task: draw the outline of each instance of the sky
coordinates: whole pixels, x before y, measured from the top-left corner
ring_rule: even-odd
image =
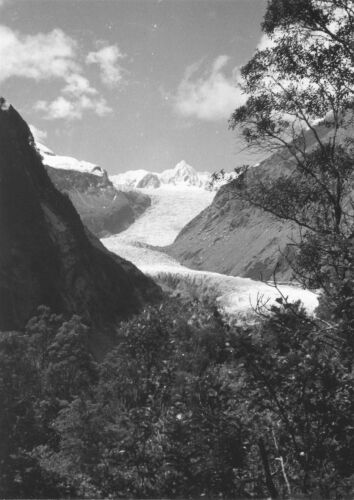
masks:
[[[99,164],[111,174],[142,168],[158,172],[175,166],[182,159],[200,171],[229,171],[244,163],[254,163],[258,159],[244,151],[238,135],[228,129],[228,120],[233,110],[245,102],[245,97],[237,86],[240,76],[240,69],[251,57],[264,40],[260,27],[266,6],[266,0],[0,0],[0,94],[18,110],[31,127],[37,139],[58,154],[67,155]]]

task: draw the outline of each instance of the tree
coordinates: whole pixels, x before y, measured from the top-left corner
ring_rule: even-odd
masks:
[[[42,394],[45,398],[51,396],[55,398],[69,401],[82,393],[88,393],[97,381],[97,367],[89,348],[89,328],[83,324],[81,318],[75,315],[66,321],[62,315],[53,314],[48,307],[42,306],[38,308],[38,314],[29,321],[26,327],[26,333],[28,337],[28,353],[33,363],[40,372]]]
[[[283,471],[274,465],[281,458],[286,460],[291,489],[294,484],[303,493],[320,491],[323,496],[346,494],[353,489],[353,476],[346,464],[353,464],[351,419],[354,383],[352,373],[354,350],[354,228],[353,183],[354,152],[353,143],[354,71],[354,0],[269,0],[262,28],[268,38],[268,48],[258,51],[242,71],[244,80],[243,88],[248,97],[246,104],[235,110],[230,120],[230,129],[240,129],[248,147],[262,149],[274,154],[257,169],[248,168],[234,183],[236,196],[298,227],[298,235],[293,243],[296,248],[296,257],[291,263],[296,277],[305,287],[321,288],[320,303],[316,318],[308,318],[297,304],[289,304],[281,299],[279,308],[272,308],[261,327],[236,334],[235,348],[242,361],[237,367],[244,381],[246,416],[254,432],[254,439],[261,436],[268,454],[268,476],[270,463],[277,472],[274,480],[276,488],[288,483]]]
[[[0,332],[0,397],[1,401],[0,416],[0,431],[1,435],[0,458],[0,495],[5,498],[15,498],[34,497],[38,498],[59,497],[68,492],[63,487],[55,471],[49,473],[41,467],[39,460],[33,453],[33,449],[48,438],[48,434],[39,415],[38,406],[41,400],[41,387],[40,374],[32,360],[29,352],[28,337],[19,332]]]
[[[235,111],[230,120],[231,129],[240,128],[249,148],[262,148],[276,154],[270,160],[282,166],[275,173],[273,169],[249,169],[241,182],[236,182],[236,195],[284,220],[294,223],[300,229],[296,242],[298,258],[293,264],[296,277],[307,287],[321,287],[332,302],[331,313],[342,314],[342,308],[338,309],[344,297],[353,296],[354,258],[353,238],[354,234],[352,192],[354,153],[352,133],[354,97],[354,46],[353,42],[354,0],[308,0],[304,1],[274,0],[269,2],[262,29],[270,39],[270,46],[264,50],[258,50],[249,63],[242,69],[243,89],[249,96],[246,104]]]
[[[70,484],[63,475],[60,467],[48,467],[48,451],[58,448],[60,432],[55,426],[55,421],[64,409],[70,415],[68,408],[72,402],[81,397],[88,400],[97,380],[97,369],[88,348],[88,330],[76,316],[66,321],[62,316],[54,314],[46,307],[42,306],[38,310],[37,315],[31,319],[23,332],[0,332],[0,396],[1,400],[0,419],[1,442],[0,453],[0,495],[7,498],[35,497],[39,498],[58,497],[75,494],[76,483]],[[67,417],[67,422],[73,420]]]
[[[58,436],[54,446],[49,443],[37,449],[41,465],[48,473],[58,472],[64,483],[81,497],[131,497],[140,498],[189,496],[202,494],[230,496],[243,495],[245,488],[243,480],[238,481],[246,462],[243,444],[247,432],[240,423],[238,416],[238,402],[234,397],[233,380],[224,363],[231,359],[227,339],[229,334],[217,317],[197,303],[181,303],[173,299],[158,307],[148,307],[140,314],[120,326],[117,331],[118,344],[99,366],[99,381],[94,391],[74,397],[58,411],[51,424]]]
[[[256,327],[240,329],[232,338],[235,352],[235,374],[242,382],[235,393],[244,409],[243,419],[247,424],[255,442],[262,440],[268,451],[268,461],[277,490],[284,495],[297,492],[304,494],[318,493],[323,498],[332,498],[336,495],[351,495],[354,487],[353,469],[354,465],[352,416],[354,409],[354,382],[352,372],[348,370],[340,349],[320,332],[313,318],[309,318],[299,304],[291,305],[284,303],[277,307],[273,307],[268,319]],[[252,461],[260,460],[255,449]]]

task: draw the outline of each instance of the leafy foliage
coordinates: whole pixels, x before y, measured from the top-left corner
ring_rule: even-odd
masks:
[[[235,494],[238,487],[233,470],[243,465],[242,426],[237,417],[237,406],[232,399],[231,381],[222,363],[229,357],[226,342],[226,332],[219,320],[196,304],[192,305],[184,304],[183,314],[179,303],[170,302],[159,308],[150,308],[118,329],[118,346],[109,353],[99,369],[99,380],[91,399],[76,398],[58,413],[54,426],[61,437],[58,450],[41,449],[42,464],[48,471],[59,470],[80,495],[136,497],[195,495],[205,492],[228,495]]]
[[[281,161],[283,168],[275,178],[264,172],[247,172],[241,186],[237,186],[236,196],[298,226],[299,234],[294,243],[298,253],[292,264],[295,276],[304,286],[321,288],[320,305],[316,318],[308,319],[299,306],[280,301],[280,308],[273,309],[259,330],[245,331],[239,339],[238,351],[241,357],[247,391],[245,401],[249,417],[255,409],[256,433],[268,436],[268,446],[276,455],[282,469],[273,478],[268,464],[263,460],[269,490],[274,497],[281,489],[280,475],[289,495],[292,485],[303,494],[316,493],[325,497],[352,495],[353,479],[350,470],[353,458],[352,450],[353,352],[353,211],[352,195],[354,155],[352,141],[354,82],[353,63],[354,59],[353,42],[354,7],[353,0],[312,0],[295,2],[291,0],[270,0],[262,28],[270,39],[269,47],[257,53],[243,69],[244,89],[249,98],[245,105],[236,110],[229,121],[231,129],[240,128],[249,147],[262,147],[277,153],[273,161]]]

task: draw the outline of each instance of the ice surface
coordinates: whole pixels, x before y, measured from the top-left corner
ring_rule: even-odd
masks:
[[[215,193],[210,192],[199,188],[162,186],[161,188],[143,191],[152,197],[152,206],[134,223],[126,231],[102,240],[103,244],[111,251],[132,262],[145,273],[159,280],[163,275],[173,277],[176,283],[190,283],[197,289],[203,290],[217,296],[218,303],[227,314],[244,313],[253,309],[261,297],[262,302],[274,303],[276,298],[280,297],[279,291],[267,284],[246,278],[234,277],[212,272],[193,270],[181,265],[171,257],[160,251],[148,247],[145,245],[163,246],[172,243],[178,233],[190,219],[194,217],[210,203]],[[280,285],[279,289],[282,295],[290,301],[301,300],[308,311],[313,312],[317,305],[317,294],[294,286]]]
[[[152,201],[151,207],[148,208],[140,218],[124,232],[119,234],[116,238],[121,242],[134,245],[136,242],[160,246],[165,246],[171,244],[182,228],[193,218],[210,204],[216,192],[211,192],[200,188],[180,186],[163,186],[156,189],[142,189],[138,191],[148,194]]]

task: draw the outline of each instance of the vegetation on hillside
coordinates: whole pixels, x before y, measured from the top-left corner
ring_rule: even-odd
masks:
[[[351,351],[340,326],[334,332],[323,322],[308,317],[299,305],[281,303],[268,312],[268,317],[256,326],[226,326],[217,313],[206,309],[198,303],[180,302],[174,298],[157,307],[151,307],[121,326],[117,333],[117,345],[100,364],[92,358],[88,345],[88,330],[76,316],[67,321],[42,307],[23,332],[2,333],[0,341],[0,379],[2,443],[0,461],[0,495],[6,498],[42,498],[66,496],[84,498],[130,497],[134,498],[216,496],[227,498],[236,497],[285,496],[296,493],[315,493],[328,499],[353,494],[354,430],[353,424],[354,394]]]

